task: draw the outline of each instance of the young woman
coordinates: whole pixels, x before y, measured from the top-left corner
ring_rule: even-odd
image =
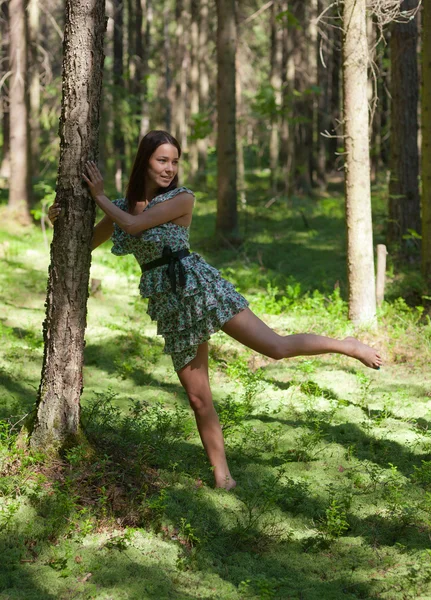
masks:
[[[195,416],[200,436],[214,471],[215,485],[229,490],[236,485],[227,464],[221,427],[213,405],[208,374],[208,341],[211,335],[220,329],[244,345],[266,356],[276,359],[328,353],[340,353],[357,359],[370,368],[379,369],[382,362],[380,355],[375,350],[351,337],[341,341],[313,334],[279,335],[262,322],[248,307],[248,301],[211,266],[197,254],[189,252],[189,232],[194,204],[194,194],[187,187],[178,187],[178,164],[182,151],[176,139],[167,132],[156,130],[148,133],[140,143],[128,185],[125,198],[111,202],[104,194],[103,178],[94,162],[90,161],[86,164],[87,174],[82,174],[96,203],[107,215],[95,226],[92,247],[94,249],[112,236],[113,243],[112,252],[117,255],[133,253],[142,269],[140,288],[141,296],[149,298],[147,311],[152,320],[157,321],[157,333],[163,336],[165,341],[164,352],[171,355],[174,367],[187,394]],[[61,207],[55,204],[48,211],[53,223],[61,214]]]

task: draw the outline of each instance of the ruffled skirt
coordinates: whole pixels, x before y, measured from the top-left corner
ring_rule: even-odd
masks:
[[[147,312],[153,321],[157,321],[157,333],[165,338],[164,352],[171,355],[175,370],[179,370],[185,366],[196,356],[199,345],[207,340],[236,314],[248,307],[249,303],[242,295],[237,292],[232,284],[223,278],[218,270],[212,267],[195,252],[182,261],[186,274],[186,287],[180,287],[177,280],[177,292],[173,294],[166,270],[166,266],[154,269],[143,274],[140,285],[140,294],[149,299]]]

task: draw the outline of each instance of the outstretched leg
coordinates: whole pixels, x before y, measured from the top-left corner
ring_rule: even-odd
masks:
[[[327,353],[340,353],[357,359],[370,368],[378,369],[382,363],[382,359],[377,351],[352,337],[348,337],[343,340],[339,340],[314,334],[298,334],[283,336],[276,333],[255,315],[248,307],[236,315],[222,327],[223,331],[244,345],[266,356],[277,359],[299,356],[315,355]]]
[[[177,372],[180,381],[187,393],[190,404],[194,412],[197,425],[202,442],[214,471],[216,487],[221,487],[229,490],[236,486],[236,482],[231,476],[226,459],[223,436],[219,420],[213,404],[208,373],[208,343],[206,342],[198,346],[197,356],[188,364]]]

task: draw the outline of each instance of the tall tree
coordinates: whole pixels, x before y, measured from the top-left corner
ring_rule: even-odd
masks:
[[[142,43],[139,41],[143,38],[143,49],[141,46],[137,47],[137,52],[141,56],[140,52],[142,51],[142,68],[138,70],[142,84],[142,93],[141,91],[142,105],[140,131],[140,140],[150,130],[150,125],[148,95],[148,86],[149,64],[151,48],[151,30],[153,18],[152,2],[149,0],[136,0],[138,4],[142,1],[142,9],[145,16],[145,29],[139,36],[137,32],[137,44]]]
[[[0,89],[0,107],[2,119],[2,137],[3,143],[0,170],[0,176],[9,179],[10,175],[10,129],[9,106],[9,95],[8,90],[9,86],[8,73],[10,74],[9,67],[9,2],[3,1],[0,5],[0,30],[1,42],[0,79],[2,82],[2,86]]]
[[[60,161],[58,174],[56,202],[62,206],[63,215],[55,224],[51,253],[44,330],[45,346],[42,373],[30,442],[33,448],[58,450],[76,443],[81,438],[79,425],[86,308],[95,206],[83,184],[82,174],[86,159],[96,157],[103,68],[103,39],[106,26],[104,0],[67,0],[64,44],[62,109],[60,121]]]
[[[114,61],[113,65],[114,115],[114,140],[113,140],[115,160],[115,184],[117,192],[121,194],[123,187],[123,181],[125,150],[125,142],[123,130],[121,104],[123,100],[124,88],[124,69],[123,46],[123,13],[124,11],[123,0],[114,0],[113,4],[114,8]]]
[[[366,22],[366,0],[345,0],[343,19],[343,53],[344,131],[346,156],[345,171],[347,240],[348,283],[349,287],[349,318],[355,322],[371,322],[375,320],[376,310],[374,265],[371,208],[370,171],[368,127],[367,73],[368,53]]]
[[[27,61],[27,34],[25,0],[10,0],[9,5],[10,39],[10,65],[11,73],[9,91],[10,106],[9,106],[11,127],[10,132],[10,168],[9,207],[22,222],[30,223],[29,207],[31,202],[30,179],[30,160],[28,126],[29,117],[28,96]]]
[[[38,58],[39,54],[39,0],[30,0],[28,4],[29,56],[29,91],[30,121],[30,142],[32,171],[34,175],[38,175],[39,171],[40,143],[40,121],[39,117],[40,107],[40,87],[39,64]]]
[[[207,57],[208,51],[208,31],[209,13],[208,0],[200,0],[199,33],[199,59],[198,63],[199,75],[199,109],[202,114],[208,111],[209,88],[208,65],[208,61]],[[208,137],[198,139],[199,169],[201,174],[205,171],[206,167],[208,147]]]
[[[421,228],[419,187],[418,183],[419,171],[418,140],[418,96],[419,92],[417,56],[417,17],[404,21],[400,19],[392,24],[390,47],[391,59],[391,95],[392,99],[391,110],[390,166],[391,172],[389,187],[389,198],[388,245],[396,244],[406,252],[409,248],[403,238],[410,229],[420,233]],[[418,0],[403,0],[400,11],[409,11],[417,7]]]
[[[425,279],[428,291],[431,291],[431,5],[428,1],[423,4],[422,17],[422,104],[421,110],[422,126],[422,155],[421,159],[422,167],[422,268],[422,273]]]
[[[236,58],[237,32],[235,9],[235,0],[217,0],[217,105],[218,113],[217,136],[217,182],[218,186],[216,232],[231,240],[239,239],[237,208],[237,167],[236,144]]]
[[[270,81],[273,92],[273,96],[274,100],[271,113],[271,126],[269,152],[270,156],[270,162],[271,182],[272,192],[276,194],[278,182],[280,178],[279,168],[280,166],[280,118],[282,75],[283,29],[281,22],[277,18],[281,11],[281,5],[280,0],[275,0],[272,5],[270,16],[271,37],[270,58]]]
[[[199,68],[198,64],[199,38],[199,0],[191,0],[191,26],[190,30],[191,54],[190,85],[190,125],[192,125],[194,119],[199,112]],[[199,161],[198,148],[196,136],[191,136],[189,143],[189,151],[190,173],[191,178],[195,179],[198,171]]]

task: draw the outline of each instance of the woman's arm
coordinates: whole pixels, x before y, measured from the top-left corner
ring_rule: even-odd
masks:
[[[118,224],[121,229],[127,233],[133,235],[159,225],[192,213],[194,204],[194,198],[192,194],[186,192],[182,192],[175,196],[175,201],[168,200],[153,207],[138,215],[131,215],[115,206],[105,195],[97,195],[94,199],[98,205],[112,221]]]
[[[113,229],[113,223],[112,219],[105,215],[95,226],[93,232],[92,245],[91,249],[93,250],[112,237]]]
[[[87,161],[86,166],[89,176],[88,178],[84,173],[82,178],[87,182],[91,193],[96,203],[111,220],[116,223],[125,232],[133,235],[161,224],[169,222],[180,217],[192,214],[194,202],[194,196],[186,192],[183,192],[175,196],[175,202],[169,201],[162,203],[151,208],[147,211],[138,215],[132,215],[120,209],[107,198],[104,194],[103,178],[99,170],[93,161]]]

